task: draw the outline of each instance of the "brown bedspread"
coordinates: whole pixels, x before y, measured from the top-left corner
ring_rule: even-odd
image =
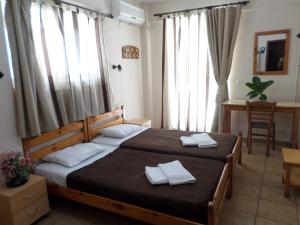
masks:
[[[119,148],[112,153],[88,166],[71,173],[67,177],[67,186],[70,188],[120,201],[175,216],[203,223],[207,223],[207,204],[212,198],[225,165],[225,164],[219,161],[184,156],[163,154]],[[187,170],[189,170],[197,180],[195,184],[188,184],[176,186],[163,185],[155,186],[151,185],[144,174],[145,166],[154,166],[158,164],[172,161],[179,160]]]
[[[211,133],[210,136],[218,142],[218,146],[214,148],[185,147],[181,144],[180,137],[183,136],[189,136],[195,132],[172,130],[167,130],[150,128],[146,130],[134,137],[129,139],[121,144],[120,147],[125,148],[129,148],[139,150],[144,150],[154,152],[163,153],[184,155],[196,157],[213,159],[223,161],[221,162],[226,162],[226,156],[231,153],[237,140],[237,137],[232,135],[227,134],[223,134]]]

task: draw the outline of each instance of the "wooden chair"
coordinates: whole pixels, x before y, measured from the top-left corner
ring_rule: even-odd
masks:
[[[275,128],[276,126],[274,120],[273,122],[276,103],[277,102],[261,102],[259,101],[255,102],[251,102],[247,101],[246,104],[247,108],[248,124],[248,135],[247,139],[248,153],[251,154],[252,148],[252,140],[253,136],[266,137],[267,141],[266,157],[270,155],[269,151],[271,139],[272,141],[272,146],[274,151],[275,149]],[[266,134],[260,133],[253,133],[253,129],[258,129],[267,130]]]

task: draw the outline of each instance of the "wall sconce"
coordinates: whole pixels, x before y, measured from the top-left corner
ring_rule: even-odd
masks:
[[[4,75],[0,70],[0,80]]]
[[[300,40],[300,33],[298,33],[297,36]]]
[[[112,65],[112,68],[115,69],[113,70],[118,69],[119,73],[120,72],[122,71],[122,67],[119,63],[119,65]]]

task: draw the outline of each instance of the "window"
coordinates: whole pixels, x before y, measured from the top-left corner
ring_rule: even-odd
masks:
[[[165,69],[165,80],[164,91],[165,111],[169,113],[163,117],[167,120],[166,128],[175,129],[197,131],[210,131],[215,110],[215,102],[217,87],[214,76],[208,46],[208,40],[206,26],[206,18],[204,13],[183,16],[166,19],[165,40]]]

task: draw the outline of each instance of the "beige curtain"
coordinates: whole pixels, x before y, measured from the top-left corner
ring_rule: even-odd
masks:
[[[102,59],[104,48],[100,48],[101,44],[100,39],[98,16],[94,14],[84,11],[69,9],[63,9],[56,6],[47,4],[33,3],[32,12],[33,17],[32,24],[34,31],[34,41],[36,45],[41,44],[39,62],[40,65],[45,68],[44,71],[53,83],[54,96],[53,97],[57,102],[58,113],[61,125],[65,125],[75,121],[82,120],[89,116],[97,115],[111,109],[111,96],[108,97],[109,92],[106,83],[105,71],[107,71],[106,63]]]
[[[212,70],[209,52],[205,17],[203,13],[198,14],[184,15],[165,19],[164,24],[165,31],[164,31],[163,76],[163,128],[184,130],[197,131],[210,131],[215,108],[214,99],[215,101],[217,87]]]
[[[88,116],[96,115],[112,109],[114,102],[109,83],[108,69],[104,45],[102,17],[89,12],[70,7],[59,7],[51,2],[43,3],[26,0],[9,0],[6,5],[6,21],[10,43],[15,81],[15,87],[19,129],[21,137],[30,137],[40,135],[42,132],[52,130],[75,121],[84,119]]]
[[[96,20],[96,30],[97,44],[99,57],[100,69],[102,83],[101,83],[103,91],[103,95],[107,97],[105,98],[104,99],[105,107],[108,111],[112,111],[116,107],[113,94],[112,89],[110,85],[110,79],[108,65],[109,65],[108,61],[106,47],[105,49],[106,44],[104,28],[104,23],[107,18],[106,17],[98,16]]]
[[[54,129],[58,127],[58,123],[48,84],[47,79],[44,79],[39,66],[37,60],[30,21],[31,21],[31,15],[30,11],[31,7],[31,0],[9,0],[6,4],[5,14],[11,52],[12,63],[15,81],[15,91],[17,107],[17,114],[19,133],[21,137],[30,137],[38,135],[42,132]]]
[[[218,85],[218,91],[216,99],[216,109],[213,122],[212,130],[222,132],[222,126],[223,110],[222,103],[228,99],[228,88],[227,81],[229,76],[232,63],[233,54],[237,36],[239,25],[242,8],[242,6],[238,5],[240,6],[217,8],[211,9],[206,11],[207,30],[209,43],[209,47],[212,60],[213,69],[215,76],[216,81]]]

